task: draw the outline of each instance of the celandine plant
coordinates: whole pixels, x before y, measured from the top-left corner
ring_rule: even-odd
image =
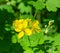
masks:
[[[29,19],[19,19],[21,20],[17,20],[13,21],[13,25],[16,32],[18,32],[18,36],[17,34],[18,39],[22,38],[24,35],[25,33],[28,37],[29,36],[35,33],[40,33],[40,30],[42,29],[40,29],[38,20],[31,21],[33,20]]]
[[[46,29],[46,30],[42,30],[42,28],[40,28],[40,24],[38,20],[33,20],[29,18],[24,19],[22,18],[18,19],[17,19],[13,21],[13,26],[15,33],[14,37],[13,35],[12,38],[12,42],[15,43],[19,43],[22,47],[24,51],[22,52],[25,53],[29,53],[27,52],[32,53],[47,53],[52,52],[50,51],[55,52],[57,52],[59,51],[55,49],[59,49],[55,46],[57,45],[54,46],[55,41],[54,41],[56,37],[55,37],[54,33],[53,35],[53,31],[55,34],[53,27],[54,29],[54,24],[53,26],[54,20],[49,21],[48,25]],[[43,32],[45,31],[45,35],[46,34],[45,36]],[[49,51],[51,50],[49,49],[53,49],[54,50]],[[54,39],[53,36],[54,35]]]
[[[28,50],[23,52],[25,53],[28,52],[34,52],[32,49],[32,47],[37,46],[39,43],[41,30],[39,23],[40,24],[38,20],[33,20],[29,18],[24,19],[20,18],[22,19],[17,19],[13,21],[13,27],[16,35],[15,35],[11,38],[13,39],[12,42],[15,43],[17,42],[20,43],[20,44],[24,50]],[[35,50],[35,49],[34,48],[34,50]]]

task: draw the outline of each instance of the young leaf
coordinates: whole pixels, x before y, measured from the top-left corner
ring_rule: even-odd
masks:
[[[34,53],[31,49],[27,49],[29,50],[24,51],[24,53]]]
[[[23,38],[18,40],[18,41],[25,51],[27,48],[29,48],[30,44],[29,39],[28,41],[28,36],[25,35]]]
[[[18,8],[22,14],[23,13],[25,12],[26,13],[30,13],[31,11],[31,7],[29,5],[27,6],[24,5],[24,3],[20,3],[18,7]]]
[[[27,3],[33,5],[33,7],[37,10],[42,10],[45,6],[44,2],[41,0],[39,0],[35,2],[34,1],[30,1]]]
[[[59,9],[60,7],[60,0],[47,0],[46,3],[46,7],[48,11],[51,11],[56,12],[58,7]]]
[[[12,37],[12,43],[16,43],[17,41],[17,37],[18,36],[14,35]]]

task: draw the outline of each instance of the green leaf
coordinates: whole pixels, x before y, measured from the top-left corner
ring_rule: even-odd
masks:
[[[10,28],[5,27],[6,32],[7,31],[10,31]]]
[[[14,6],[16,6],[16,1],[15,0],[11,0],[10,4]]]
[[[34,5],[36,3],[33,1],[29,1],[28,4]]]
[[[43,53],[45,52],[41,50],[37,53]]]
[[[49,53],[56,53],[56,49],[55,51],[56,47],[55,46],[51,46],[47,51]]]
[[[56,45],[60,45],[60,34],[56,34],[55,38],[54,36],[54,41],[53,45],[56,46]]]
[[[24,53],[35,53],[30,49],[26,49],[28,50],[24,51]]]
[[[41,32],[40,35],[39,44],[43,44],[44,42],[45,41],[43,32]]]
[[[18,40],[18,41],[25,51],[27,48],[30,48],[27,46],[30,46],[30,42],[29,41],[28,36],[25,35],[22,39]]]
[[[59,45],[57,50],[56,53],[60,53],[60,47]]]
[[[40,50],[38,49],[40,48],[33,48],[33,51],[36,53],[44,53],[44,51]]]
[[[18,7],[18,8],[22,14],[23,13],[25,12],[26,13],[30,13],[31,11],[31,7],[29,5],[27,6],[24,5],[24,3],[20,3]]]
[[[49,48],[48,53],[55,53],[57,52],[52,49],[50,49]]]
[[[12,37],[12,43],[16,43],[17,41],[17,37],[18,36],[14,35]]]
[[[3,10],[7,10],[9,12],[13,13],[14,12],[12,6],[8,5],[0,5],[0,9]]]
[[[26,14],[27,13],[31,12],[31,7],[30,6],[26,6],[25,9]]]
[[[18,7],[18,8],[22,14],[23,13],[25,12],[25,8],[24,3],[20,3]]]
[[[36,19],[31,15],[26,14],[24,15],[23,15],[18,19],[22,18],[23,19],[27,19],[28,18],[32,20],[33,21]]]
[[[21,0],[17,0],[17,3],[21,2]]]
[[[29,37],[30,41],[30,43],[31,47],[37,46],[39,42],[38,42],[40,38],[40,33],[36,33],[34,34]]]
[[[36,10],[41,10],[46,7],[45,6],[45,5],[43,1],[41,0],[39,0],[35,2],[34,1],[30,1],[27,3],[33,5],[33,8],[34,6]]]
[[[58,7],[59,9],[60,7],[60,0],[47,0],[46,3],[46,7],[48,11],[51,11],[56,12]]]

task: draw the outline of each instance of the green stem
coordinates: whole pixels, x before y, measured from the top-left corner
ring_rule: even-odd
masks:
[[[37,14],[37,10],[36,10],[34,15],[34,19],[35,18]]]

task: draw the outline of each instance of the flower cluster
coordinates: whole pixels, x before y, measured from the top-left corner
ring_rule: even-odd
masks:
[[[25,33],[28,37],[29,36],[35,33],[36,32],[38,32],[39,34],[40,30],[39,24],[38,20],[31,21],[33,20],[30,19],[19,19],[21,20],[17,20],[13,21],[13,25],[16,32],[18,32],[18,36],[17,36],[19,39],[23,37]]]

